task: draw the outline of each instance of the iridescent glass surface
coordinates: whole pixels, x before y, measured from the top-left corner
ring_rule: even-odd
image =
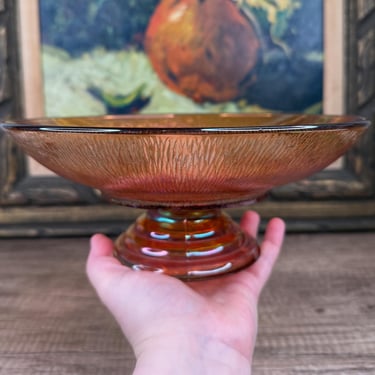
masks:
[[[16,142],[31,156],[55,173],[79,183],[98,189],[111,201],[120,204],[148,209],[129,229],[117,237],[115,255],[124,264],[135,269],[146,269],[169,274],[184,279],[206,278],[239,270],[254,262],[260,254],[256,241],[241,230],[221,209],[226,206],[256,201],[274,187],[304,178],[324,168],[346,152],[358,139],[370,123],[357,116],[331,116],[276,114],[225,114],[191,115],[145,115],[37,119],[12,121],[2,125]]]

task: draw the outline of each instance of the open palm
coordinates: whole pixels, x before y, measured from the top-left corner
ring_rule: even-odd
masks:
[[[143,271],[136,272],[122,265],[112,256],[113,242],[103,235],[96,235],[92,238],[90,254],[87,263],[88,276],[102,301],[115,317],[135,351],[137,358],[154,343],[166,345],[189,340],[195,345],[209,348],[209,343],[217,343],[236,352],[246,359],[250,359],[254,348],[257,329],[257,305],[259,296],[270,274],[281,247],[284,234],[284,222],[276,217],[269,222],[261,247],[261,256],[254,265],[242,271],[215,279],[185,283],[169,276]],[[260,219],[257,213],[250,211],[243,216],[241,223],[242,228],[252,236],[256,236]]]

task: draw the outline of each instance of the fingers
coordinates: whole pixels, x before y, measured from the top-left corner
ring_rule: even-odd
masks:
[[[102,263],[107,261],[107,259],[112,259],[113,245],[112,241],[107,237],[101,234],[95,234],[90,241],[90,250],[89,255],[87,261],[87,271],[90,275],[92,270]]]
[[[251,236],[255,238],[257,237],[259,224],[260,222],[260,217],[258,213],[254,211],[246,211],[241,220],[241,227]]]
[[[99,294],[102,292],[111,281],[121,275],[126,271],[127,267],[121,266],[117,259],[113,258],[113,242],[107,237],[101,234],[96,234],[91,238],[90,245],[90,251],[86,265],[86,271],[90,281]]]
[[[96,234],[91,237],[90,242],[91,248],[89,257],[94,258],[94,259],[98,257],[111,255],[113,250],[113,244],[111,240],[107,237],[104,235],[100,234]]]
[[[279,218],[273,218],[268,224],[266,230],[264,239],[261,245],[261,251],[259,259],[250,267],[249,271],[255,279],[257,288],[256,287],[258,295],[259,295],[270,276],[273,268],[280,253],[284,237],[285,229],[285,224],[283,220]]]

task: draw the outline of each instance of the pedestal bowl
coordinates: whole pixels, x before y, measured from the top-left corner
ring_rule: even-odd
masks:
[[[147,209],[134,224],[118,237],[115,243],[114,255],[125,265],[137,270],[149,270],[168,274],[186,280],[208,278],[239,270],[253,263],[259,255],[259,248],[255,239],[243,232],[237,224],[220,209],[227,206],[256,201],[274,187],[304,178],[326,167],[343,154],[357,141],[369,123],[362,118],[353,116],[329,116],[277,114],[205,114],[184,115],[145,115],[34,119],[9,121],[1,125],[26,153],[59,175],[99,190],[111,201],[120,204]]]

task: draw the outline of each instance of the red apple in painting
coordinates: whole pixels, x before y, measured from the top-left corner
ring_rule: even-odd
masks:
[[[154,68],[160,78],[168,87],[176,92],[187,96],[198,102],[208,101],[213,102],[229,101],[238,97],[247,89],[256,78],[255,74],[261,48],[260,41],[254,26],[250,21],[231,0],[161,0],[150,20],[145,37],[145,49]]]

